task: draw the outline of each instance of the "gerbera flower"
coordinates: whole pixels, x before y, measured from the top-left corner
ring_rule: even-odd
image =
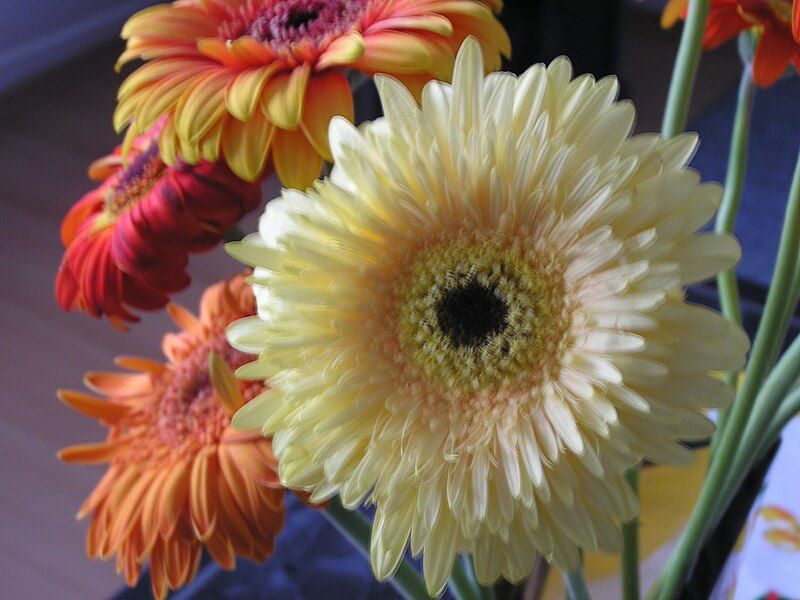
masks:
[[[754,28],[758,35],[758,39],[753,60],[753,74],[755,83],[762,87],[767,87],[775,83],[786,71],[790,66],[800,67],[800,3],[792,0],[712,0],[703,43],[705,49],[712,49],[733,38],[743,31]],[[662,16],[662,25],[669,28],[680,18],[685,18],[689,0],[670,0]]]
[[[163,364],[132,357],[117,358],[117,364],[138,373],[91,373],[86,376],[86,385],[106,398],[70,391],[59,392],[62,400],[77,411],[98,420],[110,429],[106,442],[75,446],[62,450],[59,457],[68,462],[90,463],[109,462],[110,467],[77,514],[80,519],[92,515],[87,538],[88,556],[106,558],[116,553],[118,573],[123,571],[128,585],[136,584],[142,564],[149,558],[153,595],[164,598],[168,588],[176,589],[194,579],[203,546],[222,567],[232,569],[237,555],[260,562],[270,555],[283,521],[283,490],[278,483],[270,441],[256,432],[237,432],[230,427],[230,415],[267,387],[261,382],[237,382],[231,371],[248,361],[246,357],[226,344],[225,329],[230,322],[256,312],[252,294],[241,276],[209,287],[201,301],[199,318],[182,308],[171,304],[170,313],[183,331],[165,335],[162,348],[170,362]]]
[[[194,167],[181,162],[170,168],[159,157],[157,139],[163,123],[158,124],[134,141],[125,164],[120,148],[92,164],[89,171],[91,177],[102,182],[99,187],[87,194],[70,209],[62,224],[61,237],[66,250],[56,278],[56,296],[63,310],[79,309],[96,318],[106,316],[116,327],[124,329],[124,322],[139,321],[132,309],[152,310],[165,307],[171,294],[185,288],[191,282],[186,270],[189,254],[208,250],[220,241],[225,230],[233,226],[260,202],[260,187],[241,180],[224,164],[213,164],[203,161]]]
[[[423,90],[421,110],[399,82],[381,76],[378,85],[386,117],[357,130],[342,118],[331,123],[331,144],[336,161],[332,176],[304,193],[288,190],[267,208],[258,234],[230,246],[233,255],[256,267],[253,279],[260,315],[234,323],[228,333],[235,347],[269,357],[275,387],[236,413],[234,425],[274,434],[282,481],[322,499],[338,493],[348,508],[367,500],[377,505],[370,552],[377,577],[390,577],[409,543],[414,554],[422,553],[427,590],[437,594],[446,583],[456,553],[472,553],[479,581],[488,584],[501,576],[518,581],[530,572],[537,550],[566,569],[576,567],[579,547],[612,551],[620,546],[618,525],[637,513],[637,503],[623,477],[624,471],[646,459],[671,464],[690,460],[693,454],[676,440],[706,438],[714,428],[701,409],[726,403],[731,391],[707,372],[740,368],[748,345],[746,334],[713,311],[685,303],[682,287],[708,278],[737,261],[740,248],[733,237],[695,231],[710,219],[722,195],[718,185],[704,185],[685,166],[697,143],[691,134],[667,140],[654,135],[630,137],[635,112],[630,102],[616,102],[617,80],[572,79],[567,59],[533,67],[518,79],[507,72],[483,76],[480,47],[469,38],[457,57],[452,86],[431,82]],[[252,364],[248,377],[272,374],[261,362]]]
[[[213,162],[222,155],[235,172],[246,179],[256,180],[270,156],[283,185],[305,189],[320,173],[323,159],[332,159],[328,143],[328,123],[335,114],[353,120],[353,101],[344,68],[372,75],[377,72],[393,74],[415,90],[434,77],[449,78],[455,52],[466,35],[477,35],[488,57],[487,67],[494,70],[500,66],[500,53],[508,55],[511,47],[506,33],[491,11],[501,9],[501,0],[317,0],[184,0],[144,9],[130,19],[121,33],[129,42],[117,65],[139,58],[150,61],[130,75],[120,89],[115,124],[119,131],[131,123],[130,132],[141,132],[164,114],[170,116],[161,138],[162,154],[171,165],[177,155],[192,163],[201,157]]]

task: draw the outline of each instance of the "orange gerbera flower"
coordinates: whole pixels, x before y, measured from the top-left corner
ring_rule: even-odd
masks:
[[[777,81],[791,65],[800,68],[800,0],[712,0],[703,43],[706,49],[714,48],[736,36],[743,31],[753,28],[757,30],[759,36],[753,60],[753,75],[755,83],[762,87],[768,87]],[[678,18],[685,18],[689,0],[669,0],[662,17],[662,25],[668,27],[674,24]]]
[[[105,559],[116,553],[118,571],[124,573],[128,585],[135,585],[143,562],[150,558],[152,587],[155,597],[164,598],[168,588],[176,589],[194,579],[203,546],[223,568],[233,569],[236,555],[260,562],[272,553],[275,538],[283,524],[283,492],[276,475],[271,443],[258,432],[235,432],[230,426],[230,417],[237,409],[266,389],[263,383],[237,381],[231,371],[250,360],[228,345],[224,332],[229,323],[255,313],[255,302],[243,276],[211,286],[201,300],[199,319],[181,307],[170,305],[170,313],[183,331],[164,336],[163,349],[170,362],[163,364],[130,357],[117,358],[117,364],[139,373],[89,373],[85,383],[106,399],[74,391],[60,391],[60,398],[73,409],[98,420],[110,429],[106,442],[69,447],[60,452],[61,460],[83,463],[110,462],[108,470],[79,511],[79,519],[92,514],[87,540],[88,555]]]
[[[186,270],[189,254],[207,250],[219,242],[223,232],[236,224],[244,214],[258,206],[261,197],[259,186],[241,180],[224,164],[213,164],[203,161],[194,166],[179,162],[173,167],[166,166],[159,156],[157,139],[163,126],[159,121],[144,135],[135,139],[124,164],[120,148],[90,166],[89,175],[103,183],[75,204],[64,219],[61,235],[66,250],[56,278],[56,296],[63,310],[79,309],[95,317],[107,316],[117,328],[125,329],[124,322],[139,321],[131,309],[154,310],[166,305],[170,295],[186,287],[190,280]]]
[[[502,0],[182,0],[141,10],[128,21],[121,32],[128,44],[117,65],[139,58],[150,61],[129,76],[120,89],[114,126],[119,130],[130,125],[130,135],[139,133],[163,115],[170,115],[161,137],[161,154],[170,165],[178,155],[190,163],[202,158],[214,162],[221,154],[236,173],[247,180],[257,180],[270,155],[281,181],[287,186],[305,188],[320,174],[323,159],[331,160],[327,134],[329,121],[337,114],[353,119],[353,101],[344,68],[369,74],[389,73],[417,92],[430,78],[450,79],[455,53],[468,34],[480,40],[489,70],[500,67],[500,54],[510,54],[510,40],[492,11],[501,9]]]

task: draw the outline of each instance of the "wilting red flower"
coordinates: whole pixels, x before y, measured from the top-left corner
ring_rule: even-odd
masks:
[[[501,8],[503,0],[181,0],[144,9],[129,19],[121,33],[128,43],[118,65],[139,58],[149,61],[129,76],[120,88],[114,127],[120,130],[130,125],[129,133],[139,132],[164,115],[170,115],[161,140],[162,152],[169,164],[176,155],[192,163],[200,157],[213,161],[222,156],[236,173],[249,180],[257,179],[270,158],[283,185],[305,189],[319,175],[324,159],[331,160],[327,134],[329,121],[337,114],[353,119],[353,102],[345,68],[370,75],[380,72],[394,76],[416,92],[431,78],[450,79],[456,50],[469,34],[480,41],[489,70],[500,66],[500,54],[510,54],[509,37],[493,13]]]
[[[235,411],[267,388],[263,382],[244,382],[234,378],[232,371],[250,360],[227,344],[225,332],[228,323],[256,313],[252,292],[242,276],[210,286],[201,300],[199,319],[181,307],[170,305],[170,313],[183,331],[164,336],[163,349],[169,361],[165,364],[134,357],[117,358],[117,364],[137,373],[87,373],[86,385],[106,398],[73,391],[60,391],[62,400],[77,411],[98,420],[109,429],[106,442],[74,446],[60,451],[64,461],[84,463],[109,462],[109,469],[78,512],[79,519],[92,515],[87,537],[88,555],[106,559],[116,553],[118,572],[123,572],[129,586],[136,583],[142,565],[150,558],[153,595],[159,598],[194,579],[203,546],[223,568],[233,569],[236,555],[260,562],[272,553],[275,538],[282,526],[284,489],[280,487],[270,441],[258,431],[240,432],[230,428],[230,417]]]
[[[189,254],[207,250],[219,242],[224,231],[235,225],[245,214],[260,203],[260,187],[240,180],[225,164],[213,164],[203,161],[194,167],[181,162],[170,168],[160,159],[157,139],[163,125],[162,120],[134,142],[124,164],[121,148],[92,164],[89,170],[91,178],[102,181],[100,186],[87,194],[70,209],[62,224],[61,237],[66,249],[56,280],[56,297],[64,310],[79,309],[94,317],[106,316],[113,325],[124,329],[124,322],[139,321],[131,309],[152,310],[164,307],[171,295],[187,286],[191,280],[186,271]]]
[[[796,0],[712,0],[703,43],[706,49],[714,48],[736,36],[743,31],[754,28],[759,35],[753,62],[753,74],[755,83],[762,87],[768,87],[777,81],[791,65],[800,68],[800,2]],[[685,18],[689,0],[670,0],[662,16],[662,24],[668,28],[679,18]]]

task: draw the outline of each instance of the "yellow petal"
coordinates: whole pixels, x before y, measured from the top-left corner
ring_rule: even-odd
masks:
[[[363,56],[365,49],[365,43],[363,37],[358,32],[352,32],[341,37],[335,40],[329,45],[316,63],[315,70],[320,71],[336,66],[342,66],[351,64]]]
[[[414,73],[429,72],[433,66],[433,62],[430,46],[416,36],[398,32],[385,32],[365,38],[365,51],[363,56],[354,63],[355,68],[369,72]]]
[[[323,160],[308,140],[302,130],[291,131],[283,129],[277,129],[273,146],[273,160],[277,174],[284,186],[299,189],[307,189],[320,174],[322,168]]]
[[[204,78],[199,81],[182,95],[176,107],[175,127],[179,137],[184,141],[194,142],[200,140],[214,125],[225,111],[225,89],[230,77],[227,72],[219,72]]]
[[[260,97],[266,82],[276,69],[275,64],[264,67],[243,71],[229,84],[225,98],[228,110],[233,116],[242,121],[247,121],[252,117],[257,103]]]
[[[263,170],[275,131],[275,126],[257,111],[251,119],[245,123],[234,119],[230,121],[222,143],[223,152],[230,168],[240,177],[248,181],[255,181]]]
[[[300,121],[305,94],[310,72],[310,64],[304,64],[295,68],[291,74],[282,74],[269,81],[264,91],[264,98],[263,107],[264,113],[272,123],[283,129],[295,129]]]
[[[228,364],[213,351],[209,352],[209,377],[222,402],[222,403],[229,415],[233,415],[240,407],[244,405],[245,401],[239,389],[238,384],[234,375]]]
[[[301,126],[307,137],[317,153],[327,160],[332,161],[328,137],[328,129],[331,119],[335,116],[340,115],[352,122],[354,118],[354,110],[352,94],[346,77],[337,71],[330,71],[313,76],[309,82],[309,88],[304,104]]]

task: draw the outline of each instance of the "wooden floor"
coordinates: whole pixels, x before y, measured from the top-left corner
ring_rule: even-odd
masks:
[[[117,142],[111,123],[116,88],[122,79],[111,70],[119,49],[116,45],[101,48],[0,100],[0,241],[3,256],[0,262],[0,338],[2,345],[0,376],[4,389],[0,410],[0,599],[80,599],[108,597],[122,583],[114,571],[113,564],[89,561],[84,552],[85,522],[75,522],[75,512],[103,471],[99,468],[69,466],[56,460],[56,450],[72,443],[100,440],[102,428],[63,406],[54,395],[57,388],[80,388],[84,371],[113,368],[114,355],[135,354],[160,359],[160,335],[172,325],[164,313],[149,314],[128,334],[120,334],[108,325],[77,313],[64,314],[57,305],[53,293],[54,278],[62,253],[58,228],[65,211],[93,185],[85,176],[88,163],[112,149]],[[204,286],[237,271],[239,265],[219,249],[210,254],[194,258],[190,268],[194,283],[176,299],[194,310]],[[255,214],[242,226],[253,231]]]

